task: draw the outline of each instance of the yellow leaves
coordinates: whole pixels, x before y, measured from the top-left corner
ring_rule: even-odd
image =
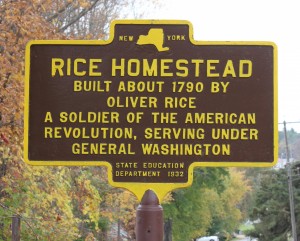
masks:
[[[162,201],[162,204],[166,204],[171,202],[172,201],[173,201],[172,193],[170,191],[164,198]]]
[[[79,3],[80,7],[84,8],[88,8],[90,6],[90,2],[86,0],[79,0]]]
[[[94,241],[95,239],[93,233],[89,233],[85,239],[85,241]]]
[[[26,205],[30,207],[32,211],[34,211],[36,217],[43,217],[44,222],[39,225],[46,225],[45,228],[51,230],[59,236],[60,228],[63,227],[68,227],[74,229],[77,225],[78,220],[73,216],[72,198],[69,194],[69,183],[70,177],[66,168],[60,167],[56,168],[42,167],[35,167],[27,166],[31,169],[27,174],[27,178],[31,179],[31,182],[27,192],[31,194],[24,200]],[[74,230],[75,235],[78,231]],[[60,220],[58,221],[58,216]]]
[[[6,175],[1,178],[1,186],[5,195],[0,195],[7,200],[8,197],[10,207],[18,207],[13,210],[32,220],[40,220],[32,225],[42,231],[45,235],[47,234],[56,238],[51,240],[63,240],[59,237],[68,237],[64,240],[74,240],[76,235],[78,238],[78,226],[79,220],[75,218],[73,212],[72,197],[70,194],[70,183],[71,179],[69,169],[60,167],[56,168],[42,167],[33,167],[25,164],[19,160],[14,162],[10,152],[4,151],[5,155],[8,154],[7,166],[10,166],[7,169]],[[60,219],[58,223],[57,219],[58,215]],[[41,238],[42,241],[47,239]]]
[[[244,176],[244,172],[240,171],[236,168],[231,168],[230,170],[229,168],[230,174],[230,178],[226,180],[226,188],[223,194],[222,193],[222,198],[225,200],[230,200],[229,204],[233,206],[237,205],[242,199],[247,192],[251,189],[249,185],[245,180]]]
[[[55,14],[69,6],[74,10],[82,10],[90,7],[91,1],[85,0],[71,1],[35,0],[31,1],[21,0],[14,1],[1,1],[0,47],[0,132],[3,136],[0,141],[0,177],[1,201],[5,201],[18,212],[32,222],[32,230],[38,230],[40,240],[77,240],[79,223],[85,222],[84,217],[89,222],[93,222],[97,225],[100,218],[100,214],[109,217],[111,221],[122,215],[124,225],[131,225],[135,215],[136,199],[130,192],[113,189],[107,190],[108,184],[103,184],[106,180],[107,175],[106,170],[97,168],[89,169],[85,172],[84,168],[76,169],[64,167],[33,167],[26,164],[22,161],[23,129],[24,75],[24,66],[25,46],[29,40],[40,39],[66,39],[62,34],[57,34],[57,30],[43,17]],[[57,18],[61,23],[68,20]],[[101,211],[100,203],[105,204]],[[97,23],[96,27],[101,27]]]
[[[219,216],[219,220],[223,222],[224,230],[233,231],[239,223],[242,217],[242,211],[238,208],[246,194],[251,189],[245,178],[244,173],[236,168],[230,168],[229,171],[230,175],[225,181],[225,189],[220,195],[220,200],[222,203],[222,211]]]
[[[213,186],[200,185],[197,191],[191,189],[187,191],[184,196],[177,195],[176,197],[181,201],[177,203],[177,207],[180,207],[181,215],[187,215],[191,216],[185,222],[189,222],[189,219],[193,220],[190,225],[194,225],[196,222],[196,227],[192,233],[194,237],[205,235],[209,228],[217,228],[212,225],[218,226],[219,231],[224,230],[231,232],[236,228],[242,216],[239,207],[245,195],[250,189],[244,177],[244,173],[236,169],[228,169],[230,175],[222,177],[222,184],[223,190],[220,190],[220,185],[218,189]],[[180,220],[176,222],[182,221]]]
[[[87,179],[87,176],[83,175],[82,175],[76,179],[78,189],[77,192],[77,198],[79,203],[79,207],[83,214],[88,216],[91,222],[94,222],[96,226],[96,229],[98,229],[98,222],[100,218],[100,203],[102,199],[101,198],[99,193],[94,185],[92,185],[91,180]]]

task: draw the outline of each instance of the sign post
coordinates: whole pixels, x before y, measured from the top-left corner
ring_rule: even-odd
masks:
[[[147,190],[144,195],[139,206],[138,205],[136,216],[136,241],[163,241],[164,233],[163,210],[159,203],[159,201],[155,193],[151,190]]]
[[[108,170],[108,179],[112,186],[127,188],[141,200],[146,190],[152,189],[160,200],[171,190],[191,185],[194,167],[203,166],[251,166],[264,167],[274,165],[277,159],[277,50],[275,43],[269,42],[211,42],[194,40],[192,25],[186,21],[127,21],[113,21],[109,40],[88,41],[78,40],[57,40],[33,41],[28,44],[26,50],[25,127],[24,158],[27,163],[33,165],[73,165],[106,166]]]

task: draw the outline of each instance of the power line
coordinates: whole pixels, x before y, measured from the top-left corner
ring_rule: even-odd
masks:
[[[295,121],[293,122],[287,122],[277,123],[280,124],[299,124],[300,122],[300,121]]]

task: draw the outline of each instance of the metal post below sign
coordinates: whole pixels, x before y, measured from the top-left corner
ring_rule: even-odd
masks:
[[[136,241],[163,241],[163,210],[160,204],[159,205],[159,200],[156,194],[151,190],[147,190],[144,195],[142,199],[140,204],[137,209],[136,222]]]

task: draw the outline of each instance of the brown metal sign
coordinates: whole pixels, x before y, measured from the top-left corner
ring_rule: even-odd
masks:
[[[106,165],[109,169],[109,179],[113,185],[139,189],[143,186],[165,184],[162,192],[178,187],[189,185],[192,181],[193,166],[272,166],[277,158],[277,52],[275,44],[268,42],[211,42],[195,41],[192,36],[192,25],[185,21],[117,21],[112,24],[110,40],[104,41],[33,41],[28,44],[26,54],[25,144],[25,162],[34,165]]]

